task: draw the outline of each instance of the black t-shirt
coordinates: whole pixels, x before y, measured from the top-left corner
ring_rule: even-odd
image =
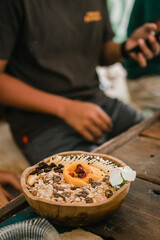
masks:
[[[41,90],[51,93],[74,99],[85,100],[95,102],[99,104],[104,98],[99,89],[99,81],[95,70],[96,66],[100,64],[100,55],[102,44],[106,41],[111,40],[113,36],[106,5],[106,0],[13,0],[0,0],[0,59],[7,59],[8,61],[6,72],[32,86]],[[20,143],[23,135],[27,135],[31,137],[37,134],[44,129],[49,127],[59,119],[54,116],[43,114],[20,110],[12,107],[5,107],[4,115],[10,124],[17,141]]]

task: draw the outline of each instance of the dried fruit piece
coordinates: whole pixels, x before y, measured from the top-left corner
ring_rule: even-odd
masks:
[[[74,172],[70,172],[69,175],[72,177],[74,177]]]
[[[52,168],[57,167],[57,166],[53,161],[49,166]]]
[[[113,194],[114,193],[110,190],[106,190],[105,192],[105,196],[108,198],[110,198]]]
[[[79,173],[78,176],[80,178],[85,178],[88,174],[84,172],[85,173]]]
[[[44,167],[44,172],[50,172],[52,169],[49,167],[45,168]]]
[[[82,191],[76,194],[76,195],[80,197],[86,198],[89,194],[87,191]]]
[[[80,187],[71,186],[71,190],[75,190]]]
[[[60,182],[61,181],[61,177],[60,176],[54,175],[52,179],[54,183],[55,182]]]
[[[56,193],[54,194],[54,198],[58,198],[61,197],[65,202],[65,198],[62,194]]]
[[[86,203],[93,203],[93,199],[89,197],[88,197],[85,199]]]
[[[63,169],[64,165],[60,164],[58,164],[58,166],[54,168],[55,173],[56,172],[63,173],[62,167]]]
[[[89,180],[90,185],[91,183],[92,188],[95,188],[101,185],[101,182],[95,181],[91,178]]]
[[[44,162],[40,162],[38,166],[37,165],[36,169],[43,169],[48,167],[49,165],[48,164]]]
[[[37,174],[38,170],[39,169],[37,169],[33,170],[30,174],[31,175],[33,175]]]
[[[80,173],[84,173],[85,172],[82,165],[80,164],[78,164],[75,170],[75,171],[77,174]]]

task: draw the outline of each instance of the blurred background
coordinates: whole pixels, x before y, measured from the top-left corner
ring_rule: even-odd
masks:
[[[1,108],[0,110],[0,165],[0,169],[14,172],[20,174],[28,165],[27,161],[22,154],[15,144],[10,132],[8,124],[4,122],[1,114]],[[127,88],[126,71],[120,62],[109,67],[97,67],[97,72],[99,76],[100,80],[100,87],[108,96],[115,97],[119,99],[128,104],[131,104],[130,100],[130,96]],[[131,11],[135,0],[108,0],[108,5],[112,27],[115,34],[114,39],[117,42],[123,42],[126,38],[127,32],[127,28]],[[149,111],[148,115],[148,117],[150,113]]]
[[[130,104],[130,98],[126,82],[126,71],[120,63],[117,63],[109,67],[97,67],[97,72],[99,76],[100,80],[100,85],[101,89],[103,89],[105,93],[111,97],[116,97],[126,103]],[[134,0],[107,0],[112,28],[115,34],[114,39],[114,41],[120,43],[124,41],[126,39],[127,35],[127,30],[129,19],[134,2]]]

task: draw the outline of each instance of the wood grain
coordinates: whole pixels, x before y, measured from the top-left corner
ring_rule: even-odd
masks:
[[[160,156],[160,141],[156,139],[148,138],[141,136],[137,136],[127,143],[113,151],[111,154],[112,156],[120,158],[123,161],[133,169],[137,171],[137,177],[147,180],[154,183],[160,184],[160,162],[159,164]]]
[[[160,121],[155,122],[152,126],[151,126],[146,129],[140,133],[140,135],[153,138],[160,140]]]
[[[127,197],[124,202],[118,210],[110,216],[103,222],[89,227],[85,227],[85,229],[103,237],[104,239],[109,240],[150,240],[154,239],[155,240],[159,240],[160,232],[160,186],[147,182],[143,180],[138,179],[133,183],[131,184],[131,188]]]
[[[5,195],[4,194],[3,188],[0,186],[0,208],[6,204],[8,203],[8,201]]]
[[[129,129],[123,133],[107,142],[103,144],[99,147],[93,150],[93,152],[107,154],[109,154],[114,150],[118,148],[134,138],[135,137],[139,135],[140,133],[141,132],[146,129],[160,119],[160,111],[153,116],[154,117],[149,118],[134,126]]]
[[[160,232],[160,180],[159,182],[160,176],[159,162],[160,156],[160,141],[152,136],[148,136],[148,130],[153,133],[152,124],[155,127],[160,118],[160,113],[156,113],[152,118],[147,119],[143,122],[133,127],[124,133],[106,143],[93,151],[106,154],[109,153],[114,156],[119,158],[129,165],[137,171],[137,180],[132,184],[128,195],[124,202],[119,209],[107,218],[104,222],[85,228],[90,231],[101,236],[107,240],[150,240],[152,239],[159,240]],[[5,206],[0,209],[0,222],[14,214],[28,205],[23,194]]]
[[[15,214],[21,210],[22,210],[28,206],[28,204],[24,196],[24,194],[21,194],[21,195],[17,197],[13,200],[4,206],[0,208],[0,223],[4,222],[7,218],[8,219]]]

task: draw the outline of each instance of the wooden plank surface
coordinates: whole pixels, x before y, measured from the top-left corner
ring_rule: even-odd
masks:
[[[144,137],[138,137],[140,132],[141,132],[153,125],[160,118],[160,114],[156,114],[155,116],[133,127],[124,133],[106,143],[93,151],[95,152],[108,153],[122,160],[136,170],[139,178],[146,179],[146,181],[137,178],[136,182],[132,183],[130,192],[121,207],[104,222],[87,228],[86,229],[95,233],[103,237],[108,240],[139,240],[143,239],[148,240],[154,239],[155,240],[159,240],[160,232],[160,187],[156,184],[160,184],[159,180],[160,176],[159,164],[160,154],[160,141],[156,139]],[[12,215],[28,206],[23,194],[0,209],[0,222],[4,221],[4,219],[8,219]]]
[[[143,131],[151,126],[156,122],[159,121],[160,117],[160,111],[150,118],[148,118],[140,123],[132,127],[123,133],[107,142],[106,142],[99,147],[93,150],[93,152],[100,153],[109,154],[114,150],[125,144],[129,141],[131,140],[138,135]]]
[[[141,136],[137,136],[127,143],[110,153],[113,156],[118,158],[123,161],[133,169],[137,171],[137,175],[138,177],[149,181],[155,183],[160,184],[160,141],[156,139],[148,138]]]
[[[21,195],[17,197],[13,200],[1,208],[0,209],[0,223],[4,222],[7,218],[8,219],[15,214],[27,207],[28,205],[27,201],[25,199],[24,194],[21,194]]]
[[[90,231],[102,237],[107,240],[153,240],[159,240],[160,234],[160,186],[148,182],[140,179],[136,179],[136,181],[131,184],[131,188],[126,199],[118,210],[107,218],[104,222],[97,224],[93,226],[85,227],[85,229]]]
[[[153,125],[152,125],[140,133],[140,135],[153,138],[160,140],[160,121],[155,122]]]
[[[3,188],[2,188],[0,184],[0,208],[8,203],[8,200],[4,194]]]

